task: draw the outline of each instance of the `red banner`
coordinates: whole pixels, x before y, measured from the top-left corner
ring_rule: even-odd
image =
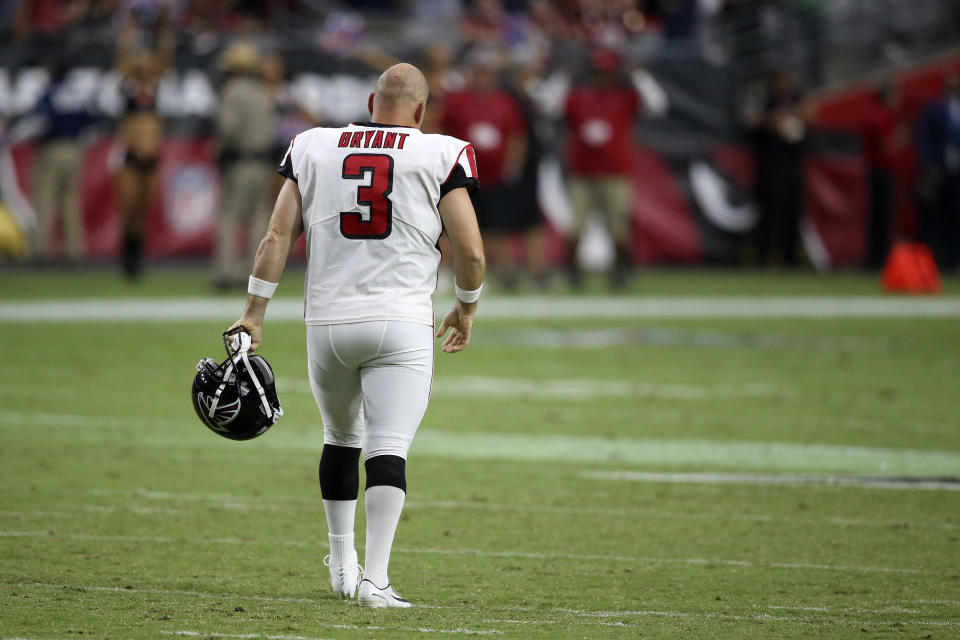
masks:
[[[211,249],[219,202],[219,176],[212,159],[210,140],[183,138],[167,141],[162,149],[155,192],[152,198],[148,216],[147,253],[152,257],[208,255]],[[121,218],[116,196],[117,173],[123,164],[123,150],[112,140],[100,140],[88,147],[80,178],[82,209],[86,232],[87,257],[93,259],[107,259],[115,257],[119,250],[121,231]],[[29,145],[22,145],[13,151],[20,181],[26,193],[30,194],[33,152]]]

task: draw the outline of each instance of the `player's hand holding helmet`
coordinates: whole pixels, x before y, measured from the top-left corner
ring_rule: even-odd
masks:
[[[241,331],[249,334],[250,340],[249,352],[254,352],[258,350],[262,343],[262,315],[259,319],[246,315],[237,320],[223,335],[232,337]]]
[[[204,425],[219,435],[234,440],[248,440],[263,434],[284,415],[276,392],[274,375],[271,367],[261,355],[250,353],[251,337],[245,327],[240,326],[223,334],[224,346],[229,357],[219,364],[210,358],[204,358],[197,364],[191,392],[193,406]]]

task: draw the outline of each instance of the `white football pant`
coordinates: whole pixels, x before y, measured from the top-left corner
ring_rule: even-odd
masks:
[[[433,375],[433,328],[428,325],[399,321],[368,321],[347,324],[307,325],[308,369],[311,386],[323,420],[325,444],[362,448],[364,460],[381,455],[391,455],[406,459],[411,442],[427,408]]]

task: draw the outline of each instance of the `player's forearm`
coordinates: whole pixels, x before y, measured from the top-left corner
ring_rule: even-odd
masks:
[[[456,277],[456,284],[463,289],[468,290],[474,290],[480,287],[483,283],[485,272],[485,262],[482,247],[475,248],[466,248],[459,253],[455,251],[454,258],[454,266]]]
[[[262,240],[258,248],[251,275],[256,279],[269,283],[274,283],[278,282],[283,272],[292,242],[292,238],[285,238],[274,229],[270,228]],[[264,316],[269,299],[249,292],[243,316],[262,321]]]
[[[293,240],[293,238],[279,232],[271,226],[267,231],[258,248],[251,274],[256,278],[273,283],[278,282],[284,269]]]
[[[453,247],[454,267],[456,278],[456,285],[461,289],[468,291],[479,289],[483,282],[485,271],[485,262],[482,238],[477,226],[476,217],[466,188],[456,188],[441,199],[438,208],[447,234]]]
[[[262,343],[262,327],[269,300],[274,294],[279,278],[282,273],[293,239],[290,235],[282,232],[274,223],[274,218],[258,249],[248,286],[248,293],[242,317],[231,327],[230,332],[239,327],[244,327],[251,337],[250,350],[256,350]]]
[[[284,269],[290,251],[294,242],[302,231],[301,215],[302,207],[299,191],[295,182],[287,179],[279,195],[266,233],[261,241],[255,256],[245,313],[245,316],[262,321],[268,301]]]
[[[483,282],[485,271],[485,261],[481,245],[478,249],[471,250],[464,250],[454,255],[454,265],[456,277],[456,285],[461,289],[469,291],[479,289]],[[458,297],[456,303],[462,313],[472,316],[475,312],[477,307],[477,301],[465,302]]]
[[[253,264],[252,276],[266,283],[279,282],[284,266],[287,261],[287,254],[290,249],[282,250],[283,243],[279,242],[269,231],[260,242],[260,246],[257,250],[257,256]],[[267,304],[272,293],[261,296],[253,293],[247,293],[247,302],[243,312],[244,317],[250,318],[263,322],[263,317],[267,311]]]

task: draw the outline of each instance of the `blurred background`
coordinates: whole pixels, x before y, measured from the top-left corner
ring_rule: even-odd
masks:
[[[488,248],[491,274],[505,289],[580,288],[586,271],[603,273],[605,287],[623,288],[648,265],[688,265],[825,271],[882,268],[897,242],[925,244],[942,271],[955,272],[960,261],[960,0],[364,0],[350,3],[319,0],[7,0],[0,2],[0,261],[10,270],[111,267],[135,282],[157,265],[186,264],[202,267],[214,289],[242,288],[281,179],[272,172],[298,131],[366,119],[366,98],[378,73],[395,61],[412,61],[427,73],[432,92],[425,130],[467,138],[476,150],[483,189],[474,199]]]
[[[0,544],[0,638],[148,638],[177,633],[193,637],[422,638],[425,631],[524,638],[749,637],[957,637],[960,449],[960,0],[237,0],[0,0]],[[264,346],[286,415],[267,435],[249,443],[229,443],[200,426],[187,395],[200,356],[220,357],[220,335],[241,312],[251,260],[282,179],[274,171],[299,131],[368,119],[367,98],[381,70],[400,59],[420,65],[432,86],[425,129],[469,139],[475,149],[482,189],[475,197],[490,267],[469,352],[436,358],[430,405],[411,450],[410,491],[391,566],[403,594],[430,607],[394,621],[328,601],[322,507],[315,486],[323,431],[304,364],[302,239],[268,312]],[[453,274],[441,273],[436,310],[452,300]],[[943,293],[939,298],[878,296],[882,283],[890,292]]]

